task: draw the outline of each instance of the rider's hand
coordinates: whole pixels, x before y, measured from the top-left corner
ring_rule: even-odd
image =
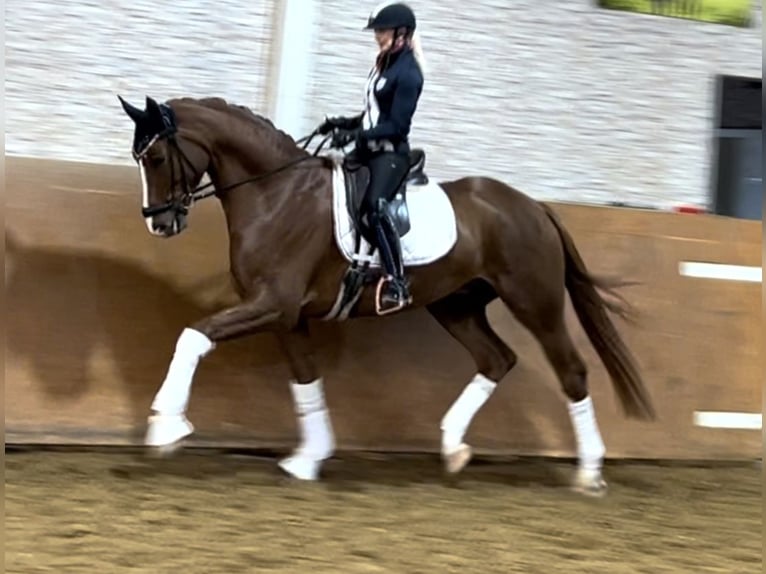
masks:
[[[364,129],[359,128],[359,129],[354,130],[354,134],[355,146],[360,149],[368,149],[368,134]]]
[[[325,120],[317,129],[318,134],[325,135],[329,133],[334,129],[338,128],[340,123],[338,118],[330,117],[326,117]]]
[[[341,130],[343,129],[337,131],[333,136],[332,143],[332,147],[341,148],[345,147],[346,145],[357,140],[359,130]]]

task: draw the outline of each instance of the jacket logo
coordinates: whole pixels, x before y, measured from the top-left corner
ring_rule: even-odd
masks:
[[[375,91],[381,91],[384,87],[386,85],[387,79],[384,77],[380,77],[375,84]]]

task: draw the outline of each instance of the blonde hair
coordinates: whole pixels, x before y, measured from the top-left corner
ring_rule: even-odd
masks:
[[[416,61],[420,69],[423,76],[425,76],[426,72],[426,63],[419,34],[417,30],[413,32],[413,34],[410,43]]]

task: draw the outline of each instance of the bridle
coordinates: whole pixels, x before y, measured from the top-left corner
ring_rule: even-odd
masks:
[[[163,122],[163,130],[153,136],[145,138],[137,148],[141,151],[132,150],[132,156],[137,163],[141,162],[149,151],[158,141],[167,140],[169,147],[169,157],[171,176],[170,188],[171,194],[169,200],[162,204],[142,208],[141,212],[144,218],[153,217],[171,211],[178,215],[187,215],[190,208],[194,203],[205,198],[221,193],[245,184],[265,179],[290,168],[307,160],[316,159],[323,146],[333,135],[331,134],[324,138],[312,154],[295,159],[271,171],[216,189],[212,181],[192,189],[186,172],[184,164],[190,167],[193,172],[195,167],[180,147],[177,138],[178,129],[174,112],[171,107],[165,104],[159,104]],[[301,149],[305,150],[311,141],[319,132],[316,128],[312,133],[298,140],[297,143],[305,142]],[[180,171],[180,184],[181,194],[175,196],[171,193],[176,187],[176,167],[177,163]]]

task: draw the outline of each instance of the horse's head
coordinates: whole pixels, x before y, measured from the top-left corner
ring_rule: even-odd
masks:
[[[193,200],[193,193],[210,165],[211,158],[208,150],[199,142],[189,138],[189,134],[179,129],[175,111],[168,104],[159,104],[147,95],[145,110],[140,110],[118,96],[125,112],[135,123],[132,154],[140,169],[143,191],[142,214],[151,233],[163,237],[171,237],[185,229],[188,209]]]

